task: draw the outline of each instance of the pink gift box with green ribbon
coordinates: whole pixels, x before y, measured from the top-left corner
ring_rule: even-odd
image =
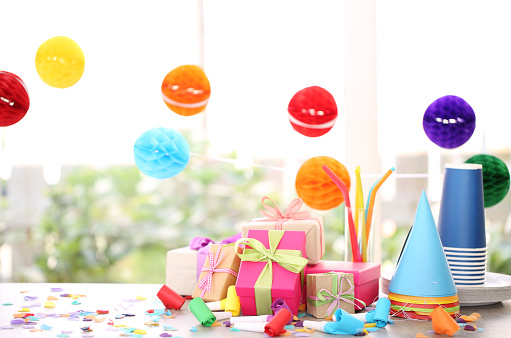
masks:
[[[306,242],[305,231],[264,230],[249,230],[247,238],[242,238],[236,242],[236,246],[246,244],[243,253],[238,253],[241,261],[236,287],[236,292],[240,299],[241,308],[244,316],[259,315],[273,315],[271,304],[281,297],[286,303],[293,314],[297,316],[302,290],[303,270],[307,263],[305,246]]]

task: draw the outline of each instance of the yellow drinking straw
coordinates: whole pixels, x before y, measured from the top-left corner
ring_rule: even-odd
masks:
[[[375,198],[377,192],[380,187],[390,175],[394,172],[395,168],[391,167],[376,184],[371,192],[369,204],[367,205],[368,211],[366,222],[366,247],[368,241],[371,227],[371,223]]]
[[[363,213],[361,218],[359,213],[364,211],[364,206],[363,191],[360,172],[360,166],[357,166],[355,171],[356,181],[355,211],[354,221],[355,223],[355,229],[357,233],[357,237],[359,244],[361,248],[361,254],[364,255],[366,243],[365,245],[365,216]],[[362,261],[364,262],[367,260],[362,257]]]

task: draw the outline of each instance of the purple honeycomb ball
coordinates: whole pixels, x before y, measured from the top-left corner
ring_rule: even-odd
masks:
[[[475,123],[476,119],[475,114],[471,106],[463,99],[457,96],[452,95],[448,95],[440,98],[431,103],[424,114],[423,121],[423,127],[426,134],[432,142],[441,147],[449,149],[456,148],[462,145],[468,141],[472,135],[475,129]]]

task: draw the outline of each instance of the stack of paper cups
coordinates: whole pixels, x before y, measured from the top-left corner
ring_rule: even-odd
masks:
[[[453,278],[456,285],[475,286],[485,285],[487,263],[487,252],[485,232],[484,198],[483,187],[482,164],[446,164],[445,174],[438,223],[438,230]]]

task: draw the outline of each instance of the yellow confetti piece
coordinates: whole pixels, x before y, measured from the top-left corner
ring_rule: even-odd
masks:
[[[30,329],[30,332],[41,332],[44,330],[37,328],[33,328],[35,329]]]
[[[112,326],[117,327],[126,327],[126,325],[124,324],[115,324]]]
[[[83,318],[88,319],[92,319],[92,320],[96,319],[96,316],[94,315],[88,315]]]
[[[105,320],[104,316],[103,318],[94,318],[93,321],[97,323],[103,322]]]
[[[53,300],[59,300],[59,298],[55,297],[50,295],[50,296],[47,297],[47,299],[48,301]]]
[[[295,329],[295,331],[310,333],[314,332],[315,330],[316,329],[312,329],[305,327],[302,329]]]
[[[376,327],[376,323],[366,323],[365,322],[364,327],[369,328]]]
[[[150,321],[148,322],[146,322],[145,325],[152,326],[159,326],[159,323],[158,322]]]
[[[147,299],[141,296],[137,295],[136,300],[145,300]]]
[[[298,321],[299,320],[297,316],[293,316],[293,321]]]
[[[77,299],[80,298],[80,295],[71,295],[72,300],[73,299]]]
[[[222,325],[216,321],[212,324],[212,327],[216,327]]]
[[[48,301],[49,302],[45,302],[44,307],[47,308],[53,308],[55,307],[55,303]]]
[[[164,318],[175,318],[175,315],[171,315],[171,316],[164,314]]]
[[[18,311],[20,312],[28,312],[31,310],[28,308],[23,308]]]
[[[147,334],[147,331],[140,329],[135,329],[132,333],[136,334],[140,334],[144,335],[142,334]]]

